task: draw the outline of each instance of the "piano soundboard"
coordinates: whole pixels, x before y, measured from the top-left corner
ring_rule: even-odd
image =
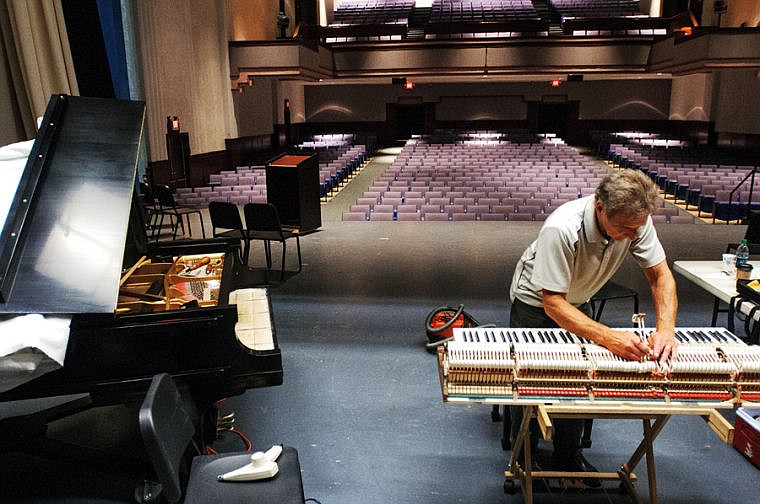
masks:
[[[679,344],[676,359],[663,364],[651,360],[631,361],[620,358],[605,348],[562,329],[526,328],[489,328],[455,329],[453,338],[438,349],[439,372],[444,400],[460,399],[476,401],[488,399],[506,403],[531,403],[565,401],[652,401],[660,403],[680,402],[694,402],[726,405],[760,401],[760,346],[748,346],[740,338],[723,328],[707,327],[703,328],[677,328],[676,337]],[[654,330],[649,328],[627,329],[645,338]]]

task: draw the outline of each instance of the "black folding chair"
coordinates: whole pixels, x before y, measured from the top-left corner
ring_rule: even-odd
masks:
[[[246,230],[243,224],[237,204],[227,202],[217,201],[211,201],[209,204],[209,212],[212,225],[212,233],[213,237],[230,237],[240,239],[243,243],[243,247],[241,251],[241,259],[244,265],[247,264],[249,252],[250,241]]]
[[[639,298],[638,293],[634,290],[619,284],[615,282],[609,281],[595,294],[591,297],[590,302],[592,309],[592,318],[596,321],[600,321],[606,302],[611,300],[632,298],[633,302],[633,314],[639,313]]]
[[[154,236],[157,240],[163,225],[165,216],[169,216],[172,233],[172,239],[176,239],[178,230],[181,226],[183,234],[190,234],[191,230],[190,225],[190,215],[197,214],[200,224],[203,238],[206,237],[202,214],[199,208],[182,207],[177,204],[174,198],[172,190],[168,185],[158,185],[154,187],[154,193],[159,205],[159,219]],[[186,231],[184,222],[187,218],[187,229]]]
[[[286,252],[286,244],[288,239],[295,238],[297,247],[298,268],[296,272],[300,272],[302,268],[302,261],[300,243],[300,233],[284,228],[281,224],[277,209],[274,205],[267,203],[249,203],[244,206],[244,217],[249,240],[259,240],[264,241],[267,269],[271,269],[272,265],[271,246],[272,241],[280,242],[282,246],[281,271],[280,280],[284,279]]]
[[[154,193],[152,186],[146,182],[142,182],[139,184],[140,190],[140,199],[144,207],[145,215],[146,232],[148,236],[153,237],[157,224],[160,212],[159,211],[159,205]]]

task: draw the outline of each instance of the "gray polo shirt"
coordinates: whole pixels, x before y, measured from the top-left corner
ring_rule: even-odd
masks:
[[[616,241],[605,238],[596,225],[593,195],[568,202],[559,207],[547,218],[536,239],[524,252],[517,264],[510,288],[510,300],[518,299],[527,304],[538,307],[542,306],[542,289],[567,294],[567,299],[571,304],[578,306],[588,301],[617,271],[629,252],[642,269],[655,266],[666,258],[650,216],[639,230],[637,239]]]

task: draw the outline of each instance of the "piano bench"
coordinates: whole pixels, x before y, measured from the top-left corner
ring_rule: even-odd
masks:
[[[191,474],[183,504],[206,503],[222,500],[226,504],[260,502],[264,503],[301,504],[305,502],[298,454],[295,448],[283,446],[283,454],[276,460],[279,470],[273,478],[251,481],[217,481],[217,476],[241,467],[251,462],[251,453],[205,455],[193,457]]]
[[[227,504],[259,502],[304,503],[300,466],[295,448],[285,447],[277,460],[279,471],[272,478],[240,482],[219,481],[218,476],[251,463],[252,452],[221,453],[214,455],[196,455],[192,457],[190,473],[183,487],[184,480],[179,469],[186,466],[190,446],[195,446],[195,423],[174,380],[169,374],[163,373],[154,376],[139,411],[139,426],[146,452],[151,463],[156,480],[161,485],[163,498],[170,503],[180,502],[184,496],[184,504],[216,502]]]

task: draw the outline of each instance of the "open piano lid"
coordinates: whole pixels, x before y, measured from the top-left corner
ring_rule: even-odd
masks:
[[[142,102],[56,95],[50,100],[0,236],[0,313],[111,313],[115,310],[135,181],[137,160],[143,125],[145,106]]]

